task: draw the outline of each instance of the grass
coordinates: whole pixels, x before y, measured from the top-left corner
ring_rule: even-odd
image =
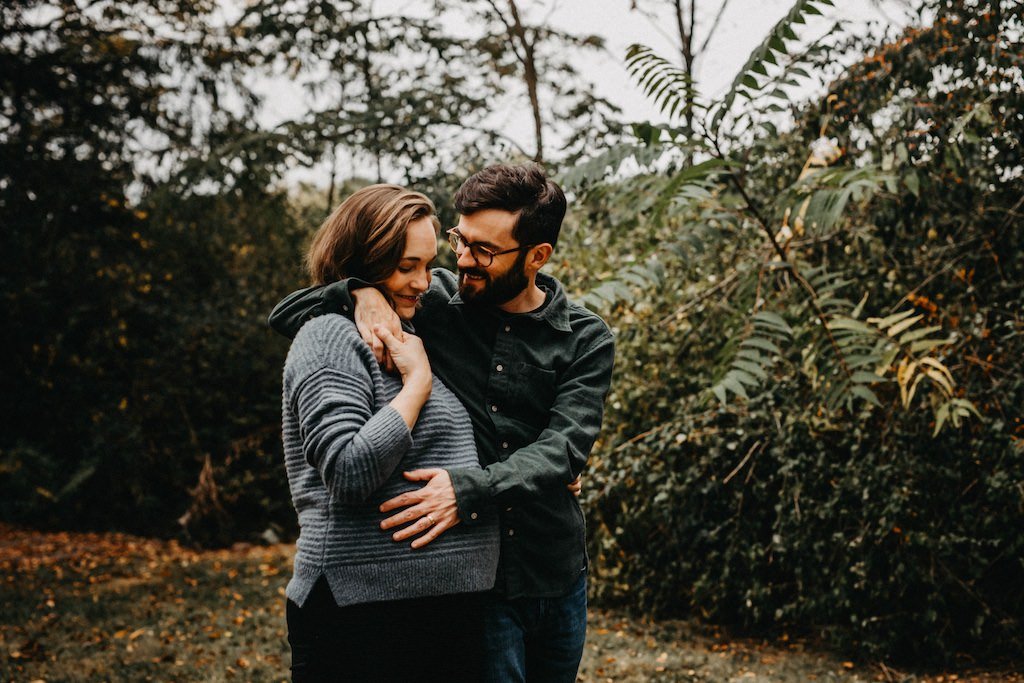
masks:
[[[197,552],[174,543],[115,534],[46,533],[0,525],[0,681],[288,681],[289,650],[286,642],[283,591],[290,574],[292,547],[287,545],[261,547],[241,545],[225,550]],[[619,613],[593,610],[580,680],[585,683],[763,681],[924,681],[1024,682],[1024,675],[1007,671],[945,674],[920,677],[887,668],[881,664],[859,666],[807,647],[805,643],[732,640],[717,631],[682,621],[652,622],[628,619]]]

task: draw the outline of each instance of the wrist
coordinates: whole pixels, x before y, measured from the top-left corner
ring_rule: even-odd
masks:
[[[416,370],[403,377],[403,384],[411,390],[418,393],[429,394],[431,390],[433,381],[432,373],[429,371],[424,371]]]

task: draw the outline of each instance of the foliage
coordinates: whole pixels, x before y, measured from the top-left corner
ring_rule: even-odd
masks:
[[[233,79],[207,63],[211,48],[196,29],[210,19],[205,5],[136,2],[100,9],[18,2],[1,10],[9,31],[0,42],[6,128],[0,134],[0,207],[4,223],[2,285],[12,322],[3,329],[3,392],[7,396],[0,447],[0,513],[4,518],[73,526],[109,526],[172,534],[205,461],[228,462],[241,443],[260,445],[245,452],[258,483],[249,482],[247,516],[240,515],[232,533],[262,531],[285,502],[274,428],[279,410],[276,386],[282,344],[263,327],[266,308],[295,273],[280,263],[293,263],[299,240],[285,195],[267,188],[282,160],[277,150],[244,145],[252,130],[244,111],[217,111],[207,120],[195,118],[190,107],[213,107],[212,94],[233,87]],[[168,163],[176,172],[162,181],[153,170]],[[233,510],[230,494],[218,499],[227,512]]]
[[[255,2],[232,8],[211,2],[119,0],[106,3],[12,2],[0,7],[0,216],[3,226],[0,279],[11,320],[2,333],[2,383],[10,402],[0,416],[0,518],[66,527],[111,527],[217,544],[267,533],[287,537],[295,527],[280,455],[280,369],[287,346],[265,326],[265,316],[279,297],[305,283],[299,267],[305,240],[344,193],[367,181],[354,171],[370,167],[374,179],[397,178],[437,198],[443,221],[453,221],[449,199],[462,178],[509,148],[493,121],[495,91],[505,86],[509,63],[494,34],[454,37],[428,16],[382,14],[364,2]],[[537,44],[539,64],[558,66],[557,93],[570,93],[573,108],[596,102],[564,54],[547,53],[555,43],[581,49],[591,41],[529,25],[528,40]],[[269,128],[259,80],[275,84],[288,80],[302,84],[307,112]],[[323,162],[326,192],[282,187],[286,170]],[[571,112],[557,111],[543,125],[555,127]],[[444,11],[477,11],[455,4]],[[579,115],[599,119],[596,109]]]
[[[932,663],[966,649],[977,655],[1009,654],[1024,641],[1024,537],[1015,521],[1024,507],[1022,429],[1021,303],[1020,154],[1020,53],[1010,40],[1024,25],[1021,7],[1009,2],[929,2],[936,21],[884,42],[828,38],[797,54],[786,45],[812,2],[799,2],[750,58],[723,100],[709,104],[691,94],[684,79],[658,79],[662,62],[640,47],[630,51],[635,76],[670,116],[691,100],[697,113],[692,130],[659,123],[637,126],[638,143],[568,173],[591,229],[573,236],[561,273],[588,292],[587,301],[608,315],[618,335],[619,358],[606,427],[588,482],[597,596],[657,613],[688,612],[747,627],[813,628],[843,647]],[[817,104],[789,101],[790,76],[849,62]],[[616,172],[627,157],[642,167],[635,177]],[[586,242],[603,244],[602,251],[580,249]]]

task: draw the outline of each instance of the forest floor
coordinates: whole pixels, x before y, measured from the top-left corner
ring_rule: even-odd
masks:
[[[0,681],[287,681],[289,656],[285,635],[283,591],[290,572],[292,546],[236,546],[230,550],[194,551],[175,543],[116,534],[47,533],[0,525]],[[962,671],[920,675],[873,663],[848,662],[797,640],[768,641],[732,639],[717,631],[685,621],[641,622],[612,611],[593,610],[579,681],[590,683],[619,682],[732,682],[739,683],[824,681],[977,682],[1024,682],[1024,673],[1007,671]]]

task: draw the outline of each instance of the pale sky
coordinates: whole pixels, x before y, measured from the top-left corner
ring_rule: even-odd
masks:
[[[666,0],[638,0],[642,8],[660,11],[660,18],[653,21],[639,11],[631,11],[631,0],[519,0],[527,21],[548,19],[554,27],[580,34],[596,34],[606,38],[607,54],[591,54],[575,61],[582,75],[595,84],[598,93],[620,107],[626,120],[661,120],[660,115],[631,81],[624,64],[626,49],[633,42],[647,45],[666,58],[675,59],[677,52],[670,40],[675,35],[674,20],[668,12]],[[708,99],[725,92],[738,69],[771,28],[793,5],[792,0],[729,0],[726,11],[703,60],[697,63],[698,90]],[[881,26],[905,25],[911,21],[905,0],[836,0],[836,7],[826,11],[825,17],[814,17],[796,31],[802,40],[820,36],[837,20],[849,21],[849,30],[863,32],[871,22]],[[302,114],[303,103],[297,84],[288,82],[268,83],[264,123],[271,125]],[[532,131],[528,108],[511,106],[492,123],[527,149],[532,149]],[[707,31],[722,0],[696,0],[698,4],[698,44],[705,40],[701,30]],[[422,4],[414,0],[378,0],[373,5],[377,12],[423,13]],[[290,174],[289,181],[305,180],[320,184],[325,182],[324,169],[296,169]],[[814,84],[805,84],[806,94],[813,95]],[[455,33],[458,26],[448,26]]]

